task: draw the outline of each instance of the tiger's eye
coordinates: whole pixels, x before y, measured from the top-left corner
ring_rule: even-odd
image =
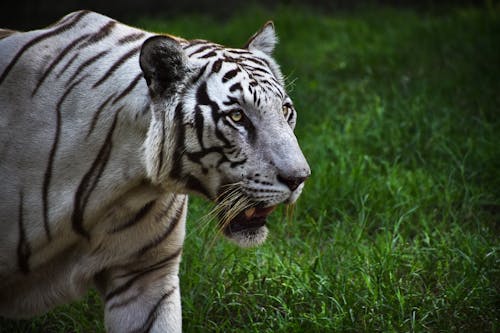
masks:
[[[243,119],[243,115],[241,111],[237,110],[236,111],[232,111],[229,116],[235,122],[239,122]]]
[[[288,116],[290,112],[290,107],[285,105],[282,107],[282,111],[286,119],[287,117],[288,119]]]

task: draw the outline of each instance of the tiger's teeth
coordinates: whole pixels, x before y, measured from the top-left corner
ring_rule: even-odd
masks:
[[[251,208],[250,208],[244,211],[244,213],[246,217],[247,218],[251,218],[254,214],[255,212],[255,208],[253,207]]]

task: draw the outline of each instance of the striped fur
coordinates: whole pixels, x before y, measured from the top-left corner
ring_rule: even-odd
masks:
[[[106,328],[110,332],[177,332],[181,330],[181,312],[178,272],[184,237],[188,193],[200,195],[216,203],[221,229],[227,237],[243,247],[261,244],[266,236],[265,218],[278,203],[293,203],[299,196],[310,170],[293,133],[297,115],[284,89],[283,77],[271,53],[277,41],[272,24],[268,23],[240,49],[233,49],[203,40],[189,40],[167,35],[157,35],[127,26],[96,13],[80,11],[68,15],[49,28],[27,32],[0,31],[0,315],[11,317],[29,317],[79,297],[94,285],[104,299]]]

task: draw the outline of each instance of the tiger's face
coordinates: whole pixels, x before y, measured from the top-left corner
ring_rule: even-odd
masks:
[[[293,132],[297,117],[292,101],[285,91],[282,76],[277,65],[270,55],[276,41],[272,24],[268,24],[249,40],[244,49],[229,49],[218,45],[200,41],[184,46],[180,57],[191,71],[183,89],[178,94],[173,119],[175,126],[175,148],[171,154],[172,162],[169,177],[183,190],[199,194],[217,203],[217,212],[224,235],[241,246],[251,246],[261,244],[267,237],[266,219],[279,203],[291,204],[295,202],[301,193],[305,180],[310,174],[310,169]]]

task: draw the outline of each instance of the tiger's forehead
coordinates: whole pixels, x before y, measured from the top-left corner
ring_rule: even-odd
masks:
[[[223,84],[228,84],[232,83],[229,88],[231,92],[245,88],[249,90],[250,94],[254,95],[254,100],[258,94],[262,98],[267,98],[277,97],[282,100],[286,99],[286,94],[280,74],[275,73],[269,59],[264,56],[258,55],[246,49],[228,48],[221,45],[203,40],[195,40],[184,46],[184,48],[189,59],[200,67],[200,73],[196,76],[200,78],[203,76],[209,77],[213,75],[220,77]]]

